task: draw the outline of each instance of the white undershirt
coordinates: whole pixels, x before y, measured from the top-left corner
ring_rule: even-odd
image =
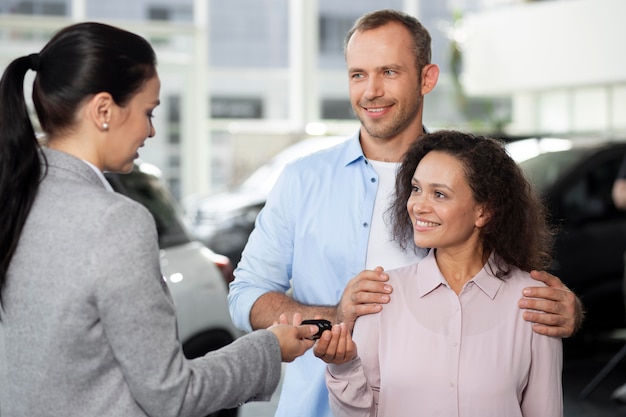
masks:
[[[419,251],[417,255],[410,246],[406,252],[402,251],[397,243],[393,241],[387,213],[385,213],[392,201],[395,185],[396,172],[401,163],[368,160],[377,173],[379,182],[375,201],[366,257],[366,269],[373,269],[377,266],[381,266],[386,270],[393,269],[412,264],[417,262],[425,256],[426,251]]]
[[[98,176],[108,191],[115,192],[110,184],[106,179],[104,175],[96,166],[89,162],[85,160],[83,160]]]

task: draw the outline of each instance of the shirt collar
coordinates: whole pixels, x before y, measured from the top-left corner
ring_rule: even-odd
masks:
[[[492,299],[495,298],[500,288],[503,284],[503,279],[496,277],[489,272],[490,270],[488,265],[493,262],[493,256],[491,256],[488,262],[476,276],[472,280],[484,293]]]
[[[344,143],[344,166],[347,166],[359,160],[366,160],[360,143],[360,130],[358,130],[351,138]]]
[[[361,159],[366,161],[360,142],[360,127],[351,137],[345,144],[344,161],[345,167]],[[424,133],[429,133],[428,129],[423,124],[422,128]]]
[[[448,285],[446,280],[441,273],[437,265],[434,253],[435,251],[431,249],[428,254],[419,264],[420,278],[418,284],[418,292],[420,297],[423,297],[441,285]],[[503,283],[502,279],[496,277],[491,274],[488,269],[484,266],[478,274],[470,280],[483,292],[492,299],[494,299],[498,291]],[[489,259],[488,264],[493,261],[493,253]]]

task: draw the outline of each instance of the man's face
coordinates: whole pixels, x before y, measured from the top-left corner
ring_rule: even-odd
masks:
[[[411,47],[409,31],[398,23],[390,23],[376,29],[355,33],[348,43],[346,50],[346,60],[348,68],[350,98],[352,106],[364,129],[372,137],[382,139],[390,139],[409,130],[416,136],[421,132],[421,118],[422,96],[420,85],[420,78],[416,66],[415,55]]]

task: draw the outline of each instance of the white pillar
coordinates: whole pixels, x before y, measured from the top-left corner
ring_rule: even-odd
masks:
[[[211,161],[210,144],[208,78],[208,50],[209,44],[208,29],[209,2],[205,0],[194,0],[193,17],[194,15],[193,55],[191,61],[190,77],[186,80],[181,117],[182,128],[181,147],[181,198],[197,193],[206,193],[211,191]]]
[[[72,0],[71,4],[72,6],[71,16],[72,20],[77,21],[84,21],[86,18],[86,0]]]
[[[415,17],[421,21],[420,10],[420,0],[403,0],[403,11],[408,14]]]
[[[318,57],[319,49],[318,45],[319,17],[318,4],[317,0],[290,0],[289,6],[289,120],[291,125],[295,128],[303,131],[307,123],[320,121],[320,106],[318,82]]]

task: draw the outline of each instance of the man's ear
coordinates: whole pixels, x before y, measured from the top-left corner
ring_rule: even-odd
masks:
[[[434,88],[438,80],[439,74],[439,69],[437,65],[433,64],[428,64],[422,69],[421,78],[421,92],[422,96],[426,95]]]
[[[112,116],[114,101],[109,92],[102,92],[94,95],[89,102],[89,116],[95,126],[98,130],[105,131],[109,129],[109,126]]]

